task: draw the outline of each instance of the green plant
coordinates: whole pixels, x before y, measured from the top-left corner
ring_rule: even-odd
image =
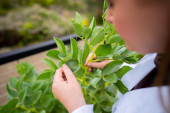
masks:
[[[0,47],[8,46],[12,47],[13,46],[20,46],[29,45],[27,44],[48,40],[55,35],[58,36],[62,36],[64,35],[73,33],[73,28],[70,21],[71,18],[69,17],[67,18],[57,12],[57,11],[50,9],[43,8],[43,7],[37,4],[35,4],[35,5],[27,7],[21,7],[9,12],[8,13],[7,15],[3,16],[0,17],[0,36],[1,38],[0,43]]]
[[[82,88],[83,94],[87,104],[94,104],[94,113],[107,113],[111,112],[112,106],[117,98],[117,89],[123,94],[129,91],[120,80],[125,73],[126,73],[133,68],[126,66],[121,67],[124,62],[131,64],[137,63],[142,56],[134,52],[131,52],[126,49],[124,42],[121,38],[116,32],[113,25],[105,21],[105,17],[107,9],[107,4],[108,3],[104,2],[103,19],[103,26],[96,26],[96,21],[94,16],[89,27],[83,26],[82,23],[82,17],[76,12],[76,19],[72,21],[73,26],[77,36],[85,42],[83,50],[78,47],[77,42],[74,38],[70,38],[71,47],[70,51],[66,50],[64,43],[58,38],[54,38],[55,41],[58,48],[57,50],[51,50],[45,55],[49,58],[44,58],[43,60],[49,67],[49,69],[45,69],[42,73],[38,74],[37,75],[33,66],[27,63],[22,63],[17,65],[17,69],[20,77],[16,78],[12,77],[10,78],[10,82],[7,86],[9,101],[6,105],[2,106],[0,112],[6,113],[5,112],[10,106],[10,110],[8,113],[12,112],[12,113],[16,112],[18,113],[22,112],[35,113],[63,113],[67,112],[60,102],[54,97],[51,90],[53,78],[55,71],[62,66],[62,64],[66,63],[74,73]],[[101,61],[111,59],[114,60],[105,66],[103,70],[95,68],[94,67],[92,72],[88,72],[88,67],[84,66],[85,61],[90,52],[93,52],[89,62],[97,61]],[[57,60],[58,64],[57,65],[51,60]],[[93,60],[93,56],[96,54],[97,59]]]

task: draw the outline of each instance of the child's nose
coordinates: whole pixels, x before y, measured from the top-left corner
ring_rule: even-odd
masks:
[[[108,9],[107,13],[106,14],[106,21],[112,24],[114,24],[114,17],[112,13],[113,12]]]

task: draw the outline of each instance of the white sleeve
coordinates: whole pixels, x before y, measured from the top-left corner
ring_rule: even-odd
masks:
[[[112,109],[112,113],[166,113],[164,108],[162,106],[160,101],[159,92],[159,87],[155,87],[155,86],[153,87],[143,88],[130,91],[126,93],[120,98],[119,98],[113,106]],[[162,86],[161,89],[161,93],[163,98],[164,106],[168,108],[169,98],[168,94],[169,88],[169,86]]]
[[[74,110],[72,113],[93,113],[93,106],[95,105],[91,104],[88,104],[84,105]]]

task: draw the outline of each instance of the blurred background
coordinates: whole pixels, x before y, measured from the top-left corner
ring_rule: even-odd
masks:
[[[103,5],[103,0],[0,0],[0,54],[2,53],[9,52],[16,49],[26,46],[43,42],[52,39],[54,36],[58,38],[62,36],[68,35],[74,33],[73,28],[71,23],[71,19],[75,18],[75,15],[76,11],[80,13],[83,17],[83,24],[87,26],[89,25],[92,18],[94,15],[96,18],[97,23],[99,26],[102,22],[101,18]]]

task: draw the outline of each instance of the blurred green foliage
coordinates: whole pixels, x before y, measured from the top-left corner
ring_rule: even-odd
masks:
[[[84,4],[86,0],[1,0],[0,3],[0,14],[4,14],[10,10],[13,9],[23,6],[31,6],[35,4],[38,4],[44,7],[47,7],[45,8],[52,6],[50,5],[64,6],[65,8],[77,10],[81,10],[83,8],[82,4]]]
[[[41,41],[42,40],[46,40],[53,36],[54,35],[60,36],[72,33],[72,26],[69,19],[61,15],[57,12],[53,10],[48,10],[39,5],[34,5],[31,7],[25,7],[14,10],[8,13],[6,16],[0,17],[0,35],[1,39],[0,41],[0,45],[5,46],[11,45],[9,46],[15,45],[22,46],[37,40]]]
[[[72,28],[70,19],[74,17],[75,16],[73,12],[78,11],[82,13],[86,18],[83,18],[83,24],[87,26],[88,26],[89,22],[88,18],[92,18],[92,16],[96,16],[96,20],[98,24],[102,24],[102,19],[101,19],[103,0],[0,0],[0,49],[4,47],[16,48],[28,45],[29,44],[36,43],[50,39],[49,37],[54,37],[52,36],[61,37],[59,36],[67,35],[73,33],[73,29]]]

